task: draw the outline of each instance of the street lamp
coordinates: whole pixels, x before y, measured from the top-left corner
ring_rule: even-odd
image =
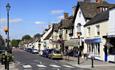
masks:
[[[7,46],[9,52],[9,12],[11,7],[9,3],[8,2],[6,6],[7,16]]]
[[[40,45],[40,39],[38,42],[39,53],[40,55],[40,47],[41,43]]]
[[[81,32],[77,32],[78,40],[79,38],[78,47],[78,53],[79,51],[78,58],[78,64],[80,64],[80,56],[81,52],[80,45],[80,38]]]
[[[7,27],[4,28],[4,30],[7,36],[7,41],[6,39],[7,43],[7,46],[5,52],[5,69],[8,70],[9,70],[9,54],[8,56],[9,48],[9,12],[11,7],[9,3],[8,2],[6,6],[7,16]],[[11,51],[11,50],[10,49],[10,51]]]

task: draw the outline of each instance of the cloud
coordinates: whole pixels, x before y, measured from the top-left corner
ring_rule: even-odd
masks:
[[[9,22],[12,23],[18,23],[22,22],[22,19],[18,18],[11,19],[10,17]],[[0,23],[7,23],[7,19],[5,18],[0,18]]]
[[[51,14],[61,14],[65,11],[63,10],[53,10],[52,9]]]
[[[58,16],[57,19],[60,19],[58,20],[63,19],[64,19],[64,16],[62,15],[60,16]]]
[[[36,21],[35,24],[44,24],[44,22],[40,21]]]

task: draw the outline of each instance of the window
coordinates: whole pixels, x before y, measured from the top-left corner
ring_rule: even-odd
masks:
[[[79,22],[77,25],[77,32],[81,32],[81,24]]]
[[[60,34],[63,34],[63,30],[60,30]]]
[[[99,35],[100,35],[100,26],[98,25],[96,25],[96,34]]]
[[[79,11],[79,17],[81,17],[81,11]]]
[[[66,30],[66,35],[68,32],[68,30]]]
[[[90,27],[86,28],[88,29],[88,34],[90,37]]]

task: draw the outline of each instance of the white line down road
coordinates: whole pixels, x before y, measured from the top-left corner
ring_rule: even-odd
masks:
[[[47,67],[45,65],[41,65],[39,64],[36,66],[41,67]]]
[[[74,67],[67,65],[62,65],[65,67],[70,68],[74,68]]]
[[[32,66],[30,65],[23,65],[23,68],[32,68]]]
[[[51,65],[48,66],[54,67],[57,68],[62,66],[60,66],[51,64]]]

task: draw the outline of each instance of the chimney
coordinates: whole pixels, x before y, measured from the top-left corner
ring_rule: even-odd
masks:
[[[84,0],[84,2],[91,2],[91,0]]]
[[[53,25],[48,25],[49,30],[52,26]]]
[[[64,13],[64,19],[68,18],[68,13]]]
[[[76,6],[73,6],[72,9],[72,14],[74,17],[75,14]]]
[[[96,3],[101,3],[105,0],[96,0]]]

